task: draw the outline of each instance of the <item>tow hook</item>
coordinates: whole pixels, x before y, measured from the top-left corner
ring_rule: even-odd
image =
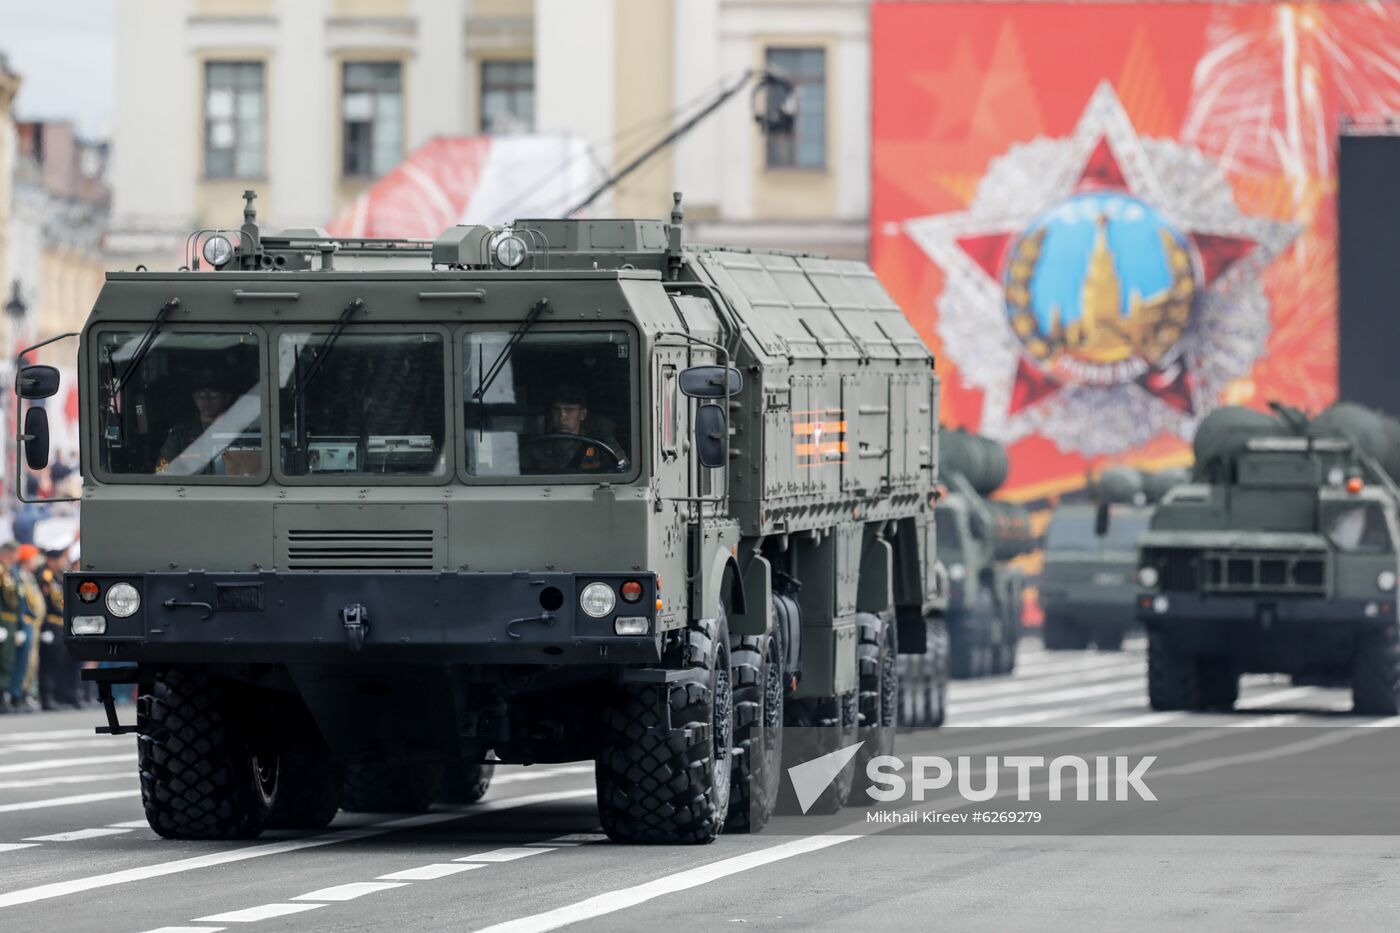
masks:
[[[353,652],[359,652],[362,648],[369,629],[369,617],[368,610],[362,604],[350,604],[340,609],[340,617],[345,629],[348,648]]]

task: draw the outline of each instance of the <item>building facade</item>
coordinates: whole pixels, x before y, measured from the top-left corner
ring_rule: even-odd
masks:
[[[11,274],[9,222],[12,202],[15,144],[15,131],[12,113],[13,102],[21,83],[20,76],[11,71],[4,54],[0,51],[0,305],[8,303],[11,293]],[[3,348],[6,356],[10,356],[8,344]]]
[[[750,70],[780,70],[797,88],[798,115],[791,130],[766,139],[754,125],[754,97],[747,87],[676,144],[658,153],[591,208],[597,214],[658,216],[669,212],[671,191],[685,191],[688,219],[706,239],[864,255],[868,199],[869,0],[118,0],[113,227],[107,243],[110,266],[168,266],[182,255],[185,238],[195,228],[228,225],[238,212],[243,189],[258,189],[260,213],[276,226],[323,226],[377,178],[434,136],[515,133],[564,134],[584,141],[597,165],[616,172]]]

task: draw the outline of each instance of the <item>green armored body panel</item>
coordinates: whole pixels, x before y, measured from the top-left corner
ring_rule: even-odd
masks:
[[[1006,480],[1009,464],[1005,448],[991,439],[959,429],[943,431],[940,438],[940,477],[947,490],[938,502],[939,556],[946,567],[949,582],[946,612],[951,676],[963,678],[1010,673],[1014,668],[1022,624],[1023,575],[1007,561],[1033,550],[1036,544],[1023,506],[989,498]]]
[[[670,220],[523,220],[502,228],[453,227],[434,242],[331,239],[314,231],[262,232],[249,201],[240,229],[196,233],[186,273],[110,273],[78,343],[83,442],[83,566],[67,578],[68,646],[78,658],[134,662],[92,677],[142,685],[137,724],[103,728],[140,732],[145,809],[156,832],[173,837],[252,836],[266,826],[323,826],[338,810],[410,810],[484,794],[493,762],[595,760],[601,820],[621,841],[707,842],[722,830],[758,829],[778,803],[785,726],[819,726],[831,750],[865,737],[868,756],[892,741],[897,650],[924,656],[938,640],[934,510],[936,388],[931,355],[865,264],[798,254],[684,246],[679,198]],[[186,722],[217,723],[208,752],[191,756]],[[55,387],[40,366],[22,373],[21,395],[38,399]],[[814,807],[840,808],[853,786],[849,768]],[[26,454],[36,464],[41,431],[32,431]]]
[[[1224,408],[1205,418],[1195,440],[1196,464],[1191,482],[1173,487],[1157,510],[1140,546],[1137,613],[1149,636],[1149,695],[1155,709],[1230,708],[1235,702],[1241,672],[1281,672],[1305,682],[1350,683],[1356,712],[1394,716],[1400,708],[1400,650],[1397,646],[1397,509],[1400,499],[1393,472],[1400,469],[1400,422],[1343,402],[1310,419],[1296,410],[1277,407],[1273,415],[1239,408]]]

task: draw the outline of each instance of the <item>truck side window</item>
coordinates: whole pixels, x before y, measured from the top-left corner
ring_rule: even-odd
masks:
[[[143,330],[99,332],[97,340],[99,463],[110,474],[181,477],[256,476],[264,470],[265,415],[260,382],[260,336],[251,332],[220,332],[162,331],[128,376]],[[126,384],[116,393],[124,376]]]

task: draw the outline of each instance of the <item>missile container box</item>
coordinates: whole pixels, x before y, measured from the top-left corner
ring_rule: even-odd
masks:
[[[1344,402],[1311,419],[1294,410],[1277,406],[1273,415],[1240,408],[1222,408],[1204,419],[1194,441],[1196,462],[1191,482],[1172,488],[1156,511],[1140,546],[1137,613],[1149,637],[1148,685],[1151,705],[1158,710],[1231,708],[1236,700],[1242,672],[1285,672],[1304,682],[1349,683],[1356,713],[1390,716],[1400,711],[1400,649],[1397,645],[1397,511],[1400,495],[1393,478],[1400,474],[1400,422]]]
[[[122,723],[108,700],[106,732],[136,732],[145,813],[156,832],[172,838],[254,837],[266,827],[323,827],[340,809],[401,811],[481,797],[495,764],[594,760],[601,823],[614,840],[703,844],[724,830],[755,831],[778,804],[784,726],[822,726],[831,752],[865,738],[865,749],[888,748],[896,715],[896,651],[927,652],[937,596],[934,518],[936,387],[931,353],[865,264],[790,253],[684,246],[679,195],[670,220],[544,220],[451,228],[435,241],[342,240],[313,231],[262,232],[249,194],[242,227],[193,234],[187,271],[110,273],[76,345],[81,392],[83,556],[65,581],[67,646],[78,659],[120,664],[90,674],[106,699],[114,682],[139,685],[135,723]],[[34,364],[18,374],[18,395],[39,400],[57,391],[58,370]],[[32,404],[23,438],[26,462],[39,469],[47,457],[43,408]],[[834,813],[852,790],[852,766],[811,807]]]

